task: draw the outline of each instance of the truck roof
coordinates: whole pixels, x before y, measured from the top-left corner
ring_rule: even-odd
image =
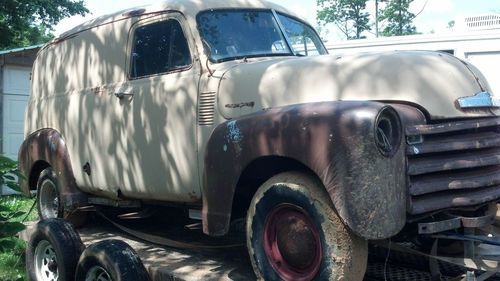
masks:
[[[73,28],[65,32],[52,40],[59,41],[78,33],[99,26],[128,18],[141,15],[158,13],[168,11],[178,11],[184,14],[186,17],[194,19],[199,12],[205,10],[230,8],[228,9],[247,8],[253,8],[260,9],[264,8],[271,9],[288,14],[303,20],[304,19],[295,13],[281,6],[271,2],[263,0],[253,0],[251,1],[245,0],[169,0],[165,0],[155,4],[136,7],[118,11],[114,13],[101,16],[88,21]]]

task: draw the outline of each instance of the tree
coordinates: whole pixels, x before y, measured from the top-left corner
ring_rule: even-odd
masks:
[[[455,26],[455,20],[450,20],[452,21],[449,21],[447,25],[447,29],[452,30],[453,30],[453,29]]]
[[[369,0],[317,0],[318,8],[317,19],[319,24],[325,25],[329,23],[333,23],[343,32],[347,39],[357,39],[364,38],[361,34],[365,31],[370,30],[369,21],[369,13],[365,11],[366,7],[366,2]]]
[[[414,13],[409,12],[409,4],[414,0],[392,0],[387,2],[387,6],[382,10],[380,18],[381,21],[387,21],[387,26],[382,30],[382,35],[387,36],[395,36],[416,34],[416,28],[411,21],[416,17]]]
[[[47,41],[52,37],[53,26],[58,23],[61,19],[74,15],[84,15],[89,12],[84,5],[83,0],[1,0],[0,11],[0,49],[19,47],[43,43]]]

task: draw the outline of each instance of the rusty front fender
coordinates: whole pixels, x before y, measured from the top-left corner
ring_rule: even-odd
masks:
[[[375,142],[375,123],[379,113],[390,106],[377,102],[355,102],[337,101],[294,105],[266,110],[220,124],[213,132],[208,143],[205,164],[203,188],[203,225],[205,234],[217,236],[227,233],[229,226],[234,193],[239,177],[244,169],[255,159],[266,156],[280,156],[294,159],[302,163],[310,169],[320,178],[329,194],[335,208],[345,224],[356,234],[366,239],[380,239],[392,236],[399,232],[405,224],[406,216],[406,191],[404,149],[403,144],[390,155],[382,155]]]

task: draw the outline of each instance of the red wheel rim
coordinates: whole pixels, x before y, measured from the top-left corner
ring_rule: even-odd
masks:
[[[286,281],[303,281],[312,280],[319,270],[321,264],[322,252],[320,236],[317,228],[307,213],[300,207],[290,204],[280,204],[272,209],[266,219],[263,233],[264,249],[269,262],[280,278]]]

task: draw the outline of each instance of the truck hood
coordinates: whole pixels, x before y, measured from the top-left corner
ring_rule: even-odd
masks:
[[[482,74],[473,66],[464,62],[453,56],[442,53],[422,51],[406,51],[402,52],[368,53],[346,56],[328,56],[282,58],[263,61],[237,63],[221,71],[218,93],[218,107],[224,117],[228,119],[233,118],[267,108],[302,103],[345,100],[370,100],[388,102],[400,102],[414,104],[426,111],[431,119],[440,119],[487,116],[496,116],[499,112],[497,108],[461,109],[458,105],[457,98],[472,96],[482,92],[491,92],[489,85]]]

